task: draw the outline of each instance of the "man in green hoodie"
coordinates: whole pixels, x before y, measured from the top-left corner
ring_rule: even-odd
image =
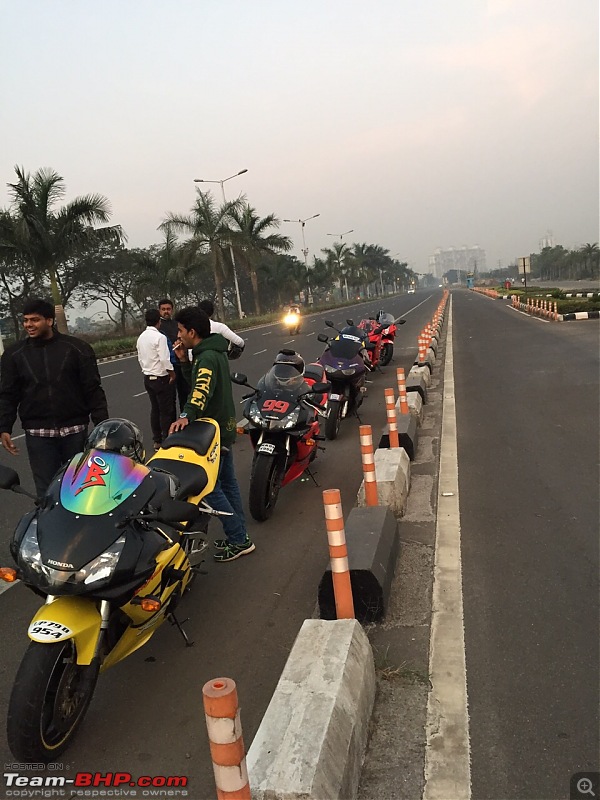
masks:
[[[219,423],[221,434],[221,455],[218,479],[214,491],[204,499],[216,510],[230,512],[233,516],[220,516],[226,538],[214,541],[219,552],[213,557],[219,562],[232,561],[255,550],[255,546],[248,537],[238,483],[235,475],[232,448],[237,435],[234,403],[227,359],[228,342],[221,334],[210,334],[210,320],[206,313],[197,307],[187,307],[178,312],[176,318],[178,325],[179,337],[173,346],[174,350],[182,364],[182,373],[192,388],[179,418],[171,426],[169,433],[184,429],[190,422],[205,416],[215,419]],[[191,349],[193,356],[193,363],[188,362],[187,352]]]

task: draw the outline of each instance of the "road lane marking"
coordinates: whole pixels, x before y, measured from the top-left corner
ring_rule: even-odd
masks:
[[[535,319],[541,322],[548,323],[551,321],[549,320],[543,319],[532,315],[519,309],[514,308],[513,306],[509,306],[507,305],[508,308],[533,319]]]
[[[307,334],[307,337],[316,335],[316,332],[313,331],[313,332]]]
[[[20,439],[25,437],[25,434],[19,434],[21,435],[13,436],[10,438],[13,440]]]
[[[261,334],[264,336],[271,335],[272,335],[273,331],[269,331]]]
[[[113,373],[106,375],[101,376],[102,380],[103,379],[111,377],[122,374],[124,374],[124,371],[120,371],[120,372]]]
[[[17,580],[11,583],[6,583],[2,582],[2,584],[0,584],[0,595],[1,595],[6,591],[12,587],[15,586],[20,583],[20,580]]]
[[[284,342],[284,345],[290,344],[294,342],[296,340],[292,339],[294,340],[290,340],[286,342]]]
[[[133,395],[133,397],[138,397],[143,395],[147,393],[148,392],[144,391],[137,394]]]
[[[268,351],[267,350],[267,349],[263,349],[263,350],[257,352],[252,355],[255,355],[261,354]]]
[[[455,390],[453,367],[452,321],[452,299],[449,301],[444,379],[443,408],[436,530],[435,558],[430,643],[429,670],[431,684],[427,709],[424,800],[468,800],[471,796],[470,749],[462,585],[462,577]]]

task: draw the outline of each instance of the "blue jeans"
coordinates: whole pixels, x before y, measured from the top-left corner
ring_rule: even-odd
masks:
[[[232,448],[226,451],[222,450],[221,455],[218,479],[214,491],[205,497],[206,502],[214,509],[220,511],[233,512],[233,516],[222,516],[218,517],[222,524],[226,538],[230,544],[235,545],[242,544],[247,538],[247,533],[243,508],[239,487],[235,474]]]

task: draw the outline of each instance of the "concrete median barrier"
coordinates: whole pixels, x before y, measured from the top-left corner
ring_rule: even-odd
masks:
[[[418,392],[421,398],[423,405],[427,405],[427,390],[431,380],[431,374],[429,370],[413,366],[410,371],[406,379],[406,389],[409,399],[412,392]]]
[[[345,523],[346,540],[348,551],[348,560],[356,619],[364,623],[376,622],[383,618],[387,609],[391,586],[399,551],[398,521],[390,509],[380,505],[352,509]],[[322,619],[335,619],[335,605],[331,570],[329,566],[323,575],[318,588],[318,600],[319,612]]]
[[[423,419],[423,402],[421,396],[418,391],[414,391],[407,395],[408,401],[409,413],[416,419],[418,427],[421,426]]]
[[[403,447],[386,449],[376,449],[374,456],[375,472],[377,487],[377,494],[379,506],[387,506],[398,517],[403,515],[410,486],[410,460],[407,453]],[[360,485],[357,497],[357,504],[359,508],[367,505],[365,498],[364,480]]]
[[[397,416],[397,429],[400,447],[405,450],[410,460],[413,461],[415,457],[418,443],[418,427],[416,418],[410,414],[402,414]],[[386,425],[379,441],[378,448],[383,449],[390,448],[389,427]]]
[[[366,635],[356,620],[322,621],[306,619],[297,637],[273,696],[247,756],[247,765],[253,800],[351,800],[356,797],[375,696],[375,674],[372,651]]]

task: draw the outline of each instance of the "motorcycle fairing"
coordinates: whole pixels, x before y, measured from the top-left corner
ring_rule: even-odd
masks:
[[[55,640],[45,637],[36,636],[33,630],[38,622],[51,622],[63,628],[69,629],[70,633],[61,637],[61,640],[74,639],[76,649],[78,665],[89,665],[93,658],[100,629],[101,617],[95,603],[86,598],[74,597],[57,597],[51,602],[40,607],[32,619],[28,631],[28,635],[31,640],[41,643],[50,643]]]
[[[73,458],[64,472],[60,490],[60,502],[63,507],[76,514],[91,516],[107,515],[134,493],[149,472],[147,467],[119,454],[92,449]]]

